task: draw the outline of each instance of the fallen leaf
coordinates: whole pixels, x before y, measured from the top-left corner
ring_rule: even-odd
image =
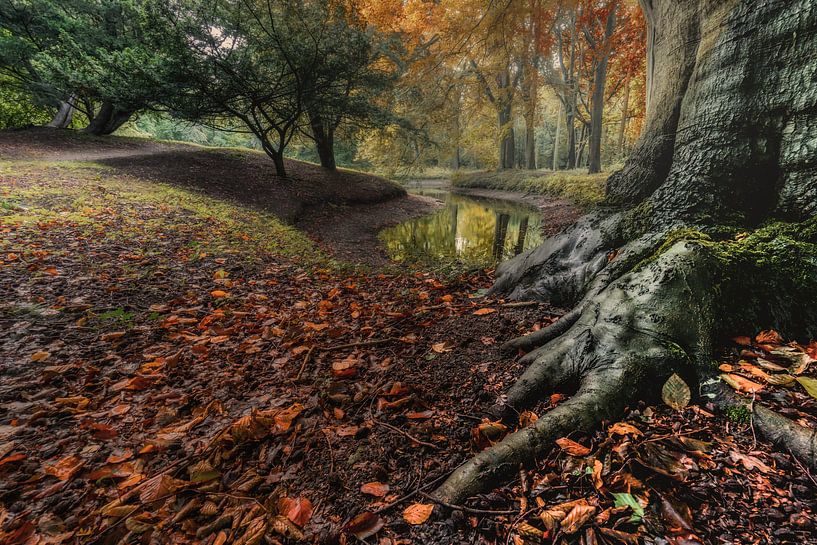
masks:
[[[721,374],[719,377],[736,390],[749,393],[761,391],[763,386],[739,375],[733,374]]]
[[[496,312],[496,309],[492,308],[482,308],[473,312],[473,314],[478,316],[482,316],[494,313]]]
[[[766,331],[762,331],[756,336],[755,341],[760,344],[772,344],[779,345],[783,343],[783,339],[781,335],[777,332],[773,330]]]
[[[181,488],[189,483],[172,477],[166,474],[160,474],[150,479],[142,486],[139,498],[143,503],[147,503],[167,498],[175,494]]]
[[[52,475],[63,481],[69,480],[81,470],[85,462],[77,456],[72,455],[64,458],[52,465],[46,465],[44,470],[46,474]]]
[[[596,507],[589,505],[576,505],[565,517],[561,522],[562,531],[566,534],[571,534],[575,533],[586,523],[592,519],[596,511]]]
[[[311,518],[313,510],[312,503],[306,498],[301,497],[293,498],[284,497],[279,499],[278,504],[278,508],[279,512],[295,524],[302,528],[308,523]]]
[[[638,436],[644,434],[638,428],[630,424],[622,422],[618,422],[610,427],[608,430],[608,434],[612,436],[615,435],[631,435]]]
[[[433,512],[434,504],[428,504],[416,503],[409,506],[404,510],[403,515],[404,520],[410,524],[415,525],[419,525],[425,523]]]
[[[45,351],[38,351],[34,353],[33,353],[30,358],[32,362],[38,362],[43,361],[50,357],[50,353]]]
[[[104,342],[110,342],[119,339],[125,335],[125,331],[114,331],[116,332],[111,332],[101,335],[100,339]]]
[[[364,540],[376,534],[385,524],[383,520],[376,514],[369,512],[364,512],[352,519],[343,529],[345,533],[353,535],[360,540]]]
[[[229,294],[226,292],[222,290],[214,290],[210,292],[211,296],[215,298],[223,298],[228,296]]]
[[[591,451],[591,449],[583,445],[568,438],[561,438],[556,440],[557,445],[568,454],[572,456],[581,457],[589,455]]]
[[[389,492],[390,488],[388,484],[377,482],[370,482],[362,485],[360,489],[362,493],[370,495],[377,497],[383,497]]]
[[[796,381],[801,384],[810,396],[817,399],[817,379],[812,378],[808,377],[804,377],[800,376],[795,378]]]
[[[674,373],[666,382],[662,389],[662,399],[666,404],[677,411],[683,410],[689,403],[691,399],[691,393],[688,386],[681,377]]]
[[[730,459],[735,463],[741,463],[747,470],[757,469],[764,473],[768,473],[772,472],[772,469],[755,456],[747,455],[733,450],[729,452]]]

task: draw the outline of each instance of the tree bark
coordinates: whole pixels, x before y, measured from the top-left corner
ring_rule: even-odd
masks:
[[[621,117],[618,136],[617,149],[619,154],[623,159],[625,156],[625,138],[629,115],[629,106],[631,82],[629,79],[625,84],[625,87],[623,100]]]
[[[133,113],[132,111],[124,109],[120,109],[110,102],[105,101],[102,105],[87,127],[82,131],[98,136],[109,135],[114,132],[130,119]]]
[[[562,113],[562,108],[560,103],[559,108],[557,112],[556,121],[556,127],[553,146],[552,169],[554,171],[558,170],[559,152],[560,129]]]
[[[589,156],[589,173],[593,174],[601,172],[601,148],[603,124],[603,117],[605,98],[605,91],[607,76],[607,70],[610,53],[610,41],[614,32],[616,23],[616,4],[608,13],[605,30],[605,43],[598,46],[604,51],[597,63],[594,76],[593,88],[590,135]]]
[[[336,163],[334,149],[334,126],[326,121],[321,115],[310,115],[310,124],[321,166],[329,170],[336,170]]]
[[[556,438],[576,430],[590,430],[604,420],[619,419],[625,406],[640,399],[655,398],[668,375],[678,373],[697,391],[696,380],[722,408],[738,402],[721,388],[711,388],[713,351],[727,337],[773,327],[787,338],[806,340],[817,335],[817,159],[812,129],[817,121],[817,82],[811,69],[817,50],[817,8],[803,0],[650,0],[653,32],[651,96],[644,133],[623,170],[607,180],[608,203],[540,246],[498,266],[494,292],[511,298],[547,300],[573,309],[553,325],[506,344],[506,349],[527,351],[521,362],[528,368],[493,411],[513,426],[518,412],[555,390],[575,393],[561,405],[459,467],[434,494],[446,503],[457,503],[510,477],[522,463],[530,464],[550,450]],[[817,444],[811,431],[745,398],[754,413],[754,430],[785,447],[813,468],[817,468]]]
[[[513,169],[515,164],[515,137],[513,125],[512,94],[512,86],[510,74],[508,70],[504,70],[498,77],[498,95],[497,99],[499,131],[500,159],[499,164],[500,170],[509,169]]]
[[[75,109],[73,102],[77,99],[73,95],[66,101],[60,101],[57,112],[56,113],[47,127],[51,128],[64,129],[68,127],[72,122]]]

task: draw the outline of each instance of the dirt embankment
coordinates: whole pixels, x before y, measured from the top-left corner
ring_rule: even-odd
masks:
[[[309,233],[322,246],[342,260],[369,263],[381,263],[387,259],[377,240],[376,233],[385,227],[426,213],[435,207],[434,200],[410,195],[398,184],[384,178],[348,170],[328,171],[316,165],[287,160],[288,178],[278,177],[270,160],[263,154],[247,150],[209,148],[187,144],[158,142],[136,138],[96,137],[70,131],[32,129],[0,132],[0,160],[91,161],[113,168],[126,174],[158,182],[181,186],[269,212]]]

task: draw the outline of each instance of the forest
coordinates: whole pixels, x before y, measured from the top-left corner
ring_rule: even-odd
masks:
[[[208,545],[370,544],[656,545],[817,543],[817,169],[817,5],[809,0],[0,0],[0,545],[204,543]]]

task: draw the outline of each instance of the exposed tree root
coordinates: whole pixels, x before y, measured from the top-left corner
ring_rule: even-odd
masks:
[[[735,394],[732,390],[720,383],[716,383],[704,393],[710,394],[716,405],[722,410],[727,411],[737,406],[744,407],[752,414],[752,424],[755,429],[762,437],[784,450],[790,452],[793,456],[813,470],[817,471],[817,429],[813,429],[802,426],[787,418],[757,403],[753,403],[746,399]]]

